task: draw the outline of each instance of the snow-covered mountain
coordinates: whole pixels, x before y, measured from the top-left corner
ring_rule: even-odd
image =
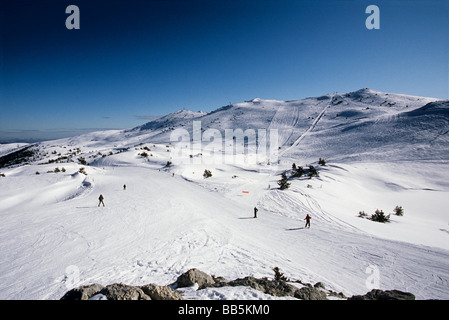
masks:
[[[288,101],[256,99],[223,107],[209,113],[181,110],[132,129],[103,131],[29,145],[13,145],[0,147],[0,214],[2,218],[0,237],[0,299],[59,299],[70,287],[95,282],[106,284],[120,282],[136,285],[152,282],[165,286],[191,267],[232,279],[246,276],[273,277],[272,267],[277,266],[291,279],[325,283],[326,287],[349,295],[365,293],[374,287],[410,291],[420,299],[449,299],[449,233],[447,203],[449,192],[449,101],[362,89],[354,92]],[[257,292],[210,288],[205,291],[184,293],[191,298],[270,298]],[[291,177],[292,163],[307,169],[310,164],[318,169],[318,177]],[[390,215],[390,223],[379,223],[358,216],[361,210],[371,216],[377,208]],[[284,172],[289,177],[290,189],[280,190],[276,183]],[[303,229],[305,214],[312,215],[312,228]],[[404,207],[404,216],[392,214],[396,205]],[[100,193],[105,197],[105,207],[97,207]],[[254,205],[259,209],[257,220],[252,218]],[[212,171],[212,177],[203,178],[205,169]],[[324,158],[327,165],[318,165],[318,158]]]
[[[220,130],[223,134],[226,129],[267,129],[278,129],[280,153],[292,159],[299,158],[313,161],[319,156],[341,160],[349,159],[360,160],[373,160],[373,156],[393,160],[413,160],[419,158],[444,159],[447,154],[447,138],[444,134],[447,127],[448,111],[448,101],[440,101],[436,99],[380,92],[369,89],[363,89],[346,94],[330,94],[319,97],[292,101],[263,100],[257,98],[250,101],[225,106],[207,114],[201,112],[179,111],[129,131],[140,135],[145,141],[145,132],[155,142],[166,143],[170,141],[170,135],[174,129],[183,127],[192,135],[193,121],[200,121],[203,131],[211,128]],[[416,148],[406,155],[397,152],[404,143],[408,145],[416,143]],[[438,139],[429,144],[428,137]],[[442,145],[438,140],[443,138]]]

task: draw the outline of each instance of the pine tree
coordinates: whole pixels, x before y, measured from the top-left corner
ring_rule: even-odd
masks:
[[[382,223],[389,222],[390,218],[390,215],[385,216],[384,212],[381,210],[378,209],[374,212],[376,213],[372,215],[371,218],[372,221],[380,222]]]
[[[281,180],[278,181],[278,185],[279,185],[281,190],[288,189],[290,185],[290,184],[287,179],[287,177],[285,173],[283,173],[281,177],[282,177]]]
[[[288,282],[290,281],[287,277],[286,278],[282,272],[281,273],[278,267],[274,267],[273,269],[274,273],[274,277],[275,281],[283,281]]]
[[[204,178],[208,178],[212,176],[212,174],[210,170],[205,169],[204,174],[203,172],[203,176]]]
[[[318,175],[318,173],[315,167],[311,165],[309,165],[309,172],[308,174],[309,178],[313,178],[311,177],[316,176]]]
[[[358,216],[362,218],[368,217],[367,216],[367,214],[363,211],[359,211],[359,215]]]
[[[404,212],[403,208],[401,207],[403,206],[396,206],[394,210],[394,213],[398,216],[403,216]]]
[[[292,171],[291,175],[292,177],[296,177],[300,178],[304,173],[304,170],[302,166],[298,166],[297,168],[296,165],[294,169],[292,166]]]

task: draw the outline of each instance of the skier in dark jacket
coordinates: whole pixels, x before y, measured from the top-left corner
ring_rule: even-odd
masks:
[[[254,208],[254,218],[257,218],[257,214],[258,210],[255,206]]]
[[[311,216],[310,216],[307,214],[304,220],[306,220],[305,228],[308,228],[306,227],[310,228],[310,224]]]
[[[105,206],[104,201],[103,203],[104,198],[101,193],[99,197],[99,202],[98,206],[99,208],[100,204],[104,204],[102,205]]]

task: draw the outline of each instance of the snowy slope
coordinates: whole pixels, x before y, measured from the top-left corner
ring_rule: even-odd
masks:
[[[15,151],[28,145],[27,143],[10,143],[6,144],[0,144],[0,156],[2,156],[10,153]]]
[[[224,107],[207,114],[183,110],[134,129],[98,132],[39,144],[32,148],[34,155],[18,165],[0,168],[5,177],[0,177],[0,253],[0,299],[58,299],[71,287],[97,282],[105,285],[116,282],[138,285],[149,283],[164,285],[171,283],[182,273],[194,267],[211,274],[231,279],[247,276],[273,277],[272,267],[278,266],[289,278],[312,282],[322,281],[327,288],[350,295],[363,294],[370,290],[372,281],[382,289],[395,289],[412,292],[419,299],[449,299],[449,233],[447,203],[449,185],[447,125],[449,105],[447,101],[385,93],[364,89],[352,93],[319,97],[287,102],[256,99]],[[246,162],[239,158],[232,163],[208,162],[208,152],[192,151],[192,163],[178,162],[176,148],[169,135],[180,127],[192,133],[192,121],[201,121],[202,129],[278,129],[280,163]],[[264,295],[244,288],[188,292],[189,298],[212,299],[267,299]],[[276,188],[281,173],[291,169],[292,162],[304,166],[313,163],[319,170],[318,178],[290,178],[291,187],[285,191]],[[404,206],[404,216],[391,215],[391,223],[383,224],[358,217],[359,210],[371,214],[378,208],[390,214],[396,205]],[[312,215],[312,228],[304,229],[304,218],[307,213]],[[317,166],[318,157],[327,158],[327,166]],[[105,207],[97,207],[100,193],[105,197]],[[204,169],[211,169],[212,177],[203,179]],[[258,219],[253,218],[253,206],[259,207]],[[174,164],[166,168],[167,160]],[[79,173],[81,167],[87,174]]]

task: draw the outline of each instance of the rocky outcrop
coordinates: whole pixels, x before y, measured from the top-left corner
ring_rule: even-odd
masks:
[[[134,286],[127,285],[119,283],[109,285],[102,289],[100,293],[107,297],[108,300],[151,300],[150,296],[144,293],[142,289],[138,287]]]
[[[61,299],[62,300],[87,300],[93,296],[98,293],[104,288],[102,285],[96,283],[89,285],[85,286],[81,286],[77,288],[75,288],[67,292]]]
[[[75,288],[67,292],[60,300],[87,300],[92,298],[92,297],[100,295],[105,297],[109,300],[151,300],[150,296],[144,293],[144,291],[138,287],[134,286],[127,285],[119,283],[115,283],[105,287],[99,284],[94,284]]]
[[[318,282],[313,285],[309,283],[304,283],[299,280],[292,282],[288,282],[281,280],[271,280],[267,278],[256,278],[250,276],[229,281],[222,277],[217,277],[211,276],[197,269],[193,268],[179,276],[175,282],[167,286],[161,286],[153,284],[149,284],[141,286],[134,286],[118,283],[112,284],[105,287],[99,284],[95,284],[78,287],[67,292],[60,300],[80,300],[97,299],[120,300],[183,300],[182,294],[173,288],[178,288],[189,287],[197,284],[199,290],[210,287],[239,286],[247,286],[273,296],[282,297],[292,297],[304,300],[327,300],[329,296],[335,297],[339,299],[358,300],[414,300],[415,296],[410,293],[397,290],[384,290],[374,289],[364,295],[355,295],[349,298],[342,293],[337,293],[331,290],[326,290],[325,286],[322,282]]]
[[[242,279],[238,279],[234,280],[229,283],[230,286],[248,286],[260,291],[264,292],[264,293],[279,297],[284,296],[293,296],[297,288],[283,281],[268,280],[267,278],[258,279],[253,277],[246,277]]]
[[[228,281],[220,276],[216,278],[196,269],[191,269],[179,277],[171,286],[182,287],[191,286],[197,282],[199,289],[203,289],[209,287],[238,286],[247,286],[267,294],[280,297],[289,296],[305,300],[326,300],[327,296],[325,292],[320,289],[325,287],[320,282],[314,287],[310,285],[301,288],[297,287],[284,281],[270,280],[266,278],[261,279],[249,276],[244,278]]]
[[[196,282],[198,285],[200,290],[201,289],[212,286],[215,284],[215,280],[209,275],[195,268],[193,268],[178,277],[174,284],[170,286],[175,286],[179,288],[193,286]]]
[[[152,284],[148,284],[140,287],[145,294],[149,296],[152,300],[182,300],[182,294],[168,286],[160,286]]]
[[[141,286],[133,286],[119,283],[115,283],[105,287],[99,284],[94,284],[75,288],[67,292],[60,300],[83,300],[96,299],[96,297],[103,297],[109,300],[182,300],[182,294],[179,292],[167,286],[161,286],[153,284],[149,284]]]
[[[327,296],[325,292],[316,287],[312,287],[306,286],[295,291],[294,295],[292,295],[296,298],[304,300],[327,300]]]
[[[411,293],[407,292],[403,292],[398,290],[385,290],[385,291],[378,289],[374,289],[364,295],[355,295],[347,299],[350,300],[415,300],[415,296]]]

